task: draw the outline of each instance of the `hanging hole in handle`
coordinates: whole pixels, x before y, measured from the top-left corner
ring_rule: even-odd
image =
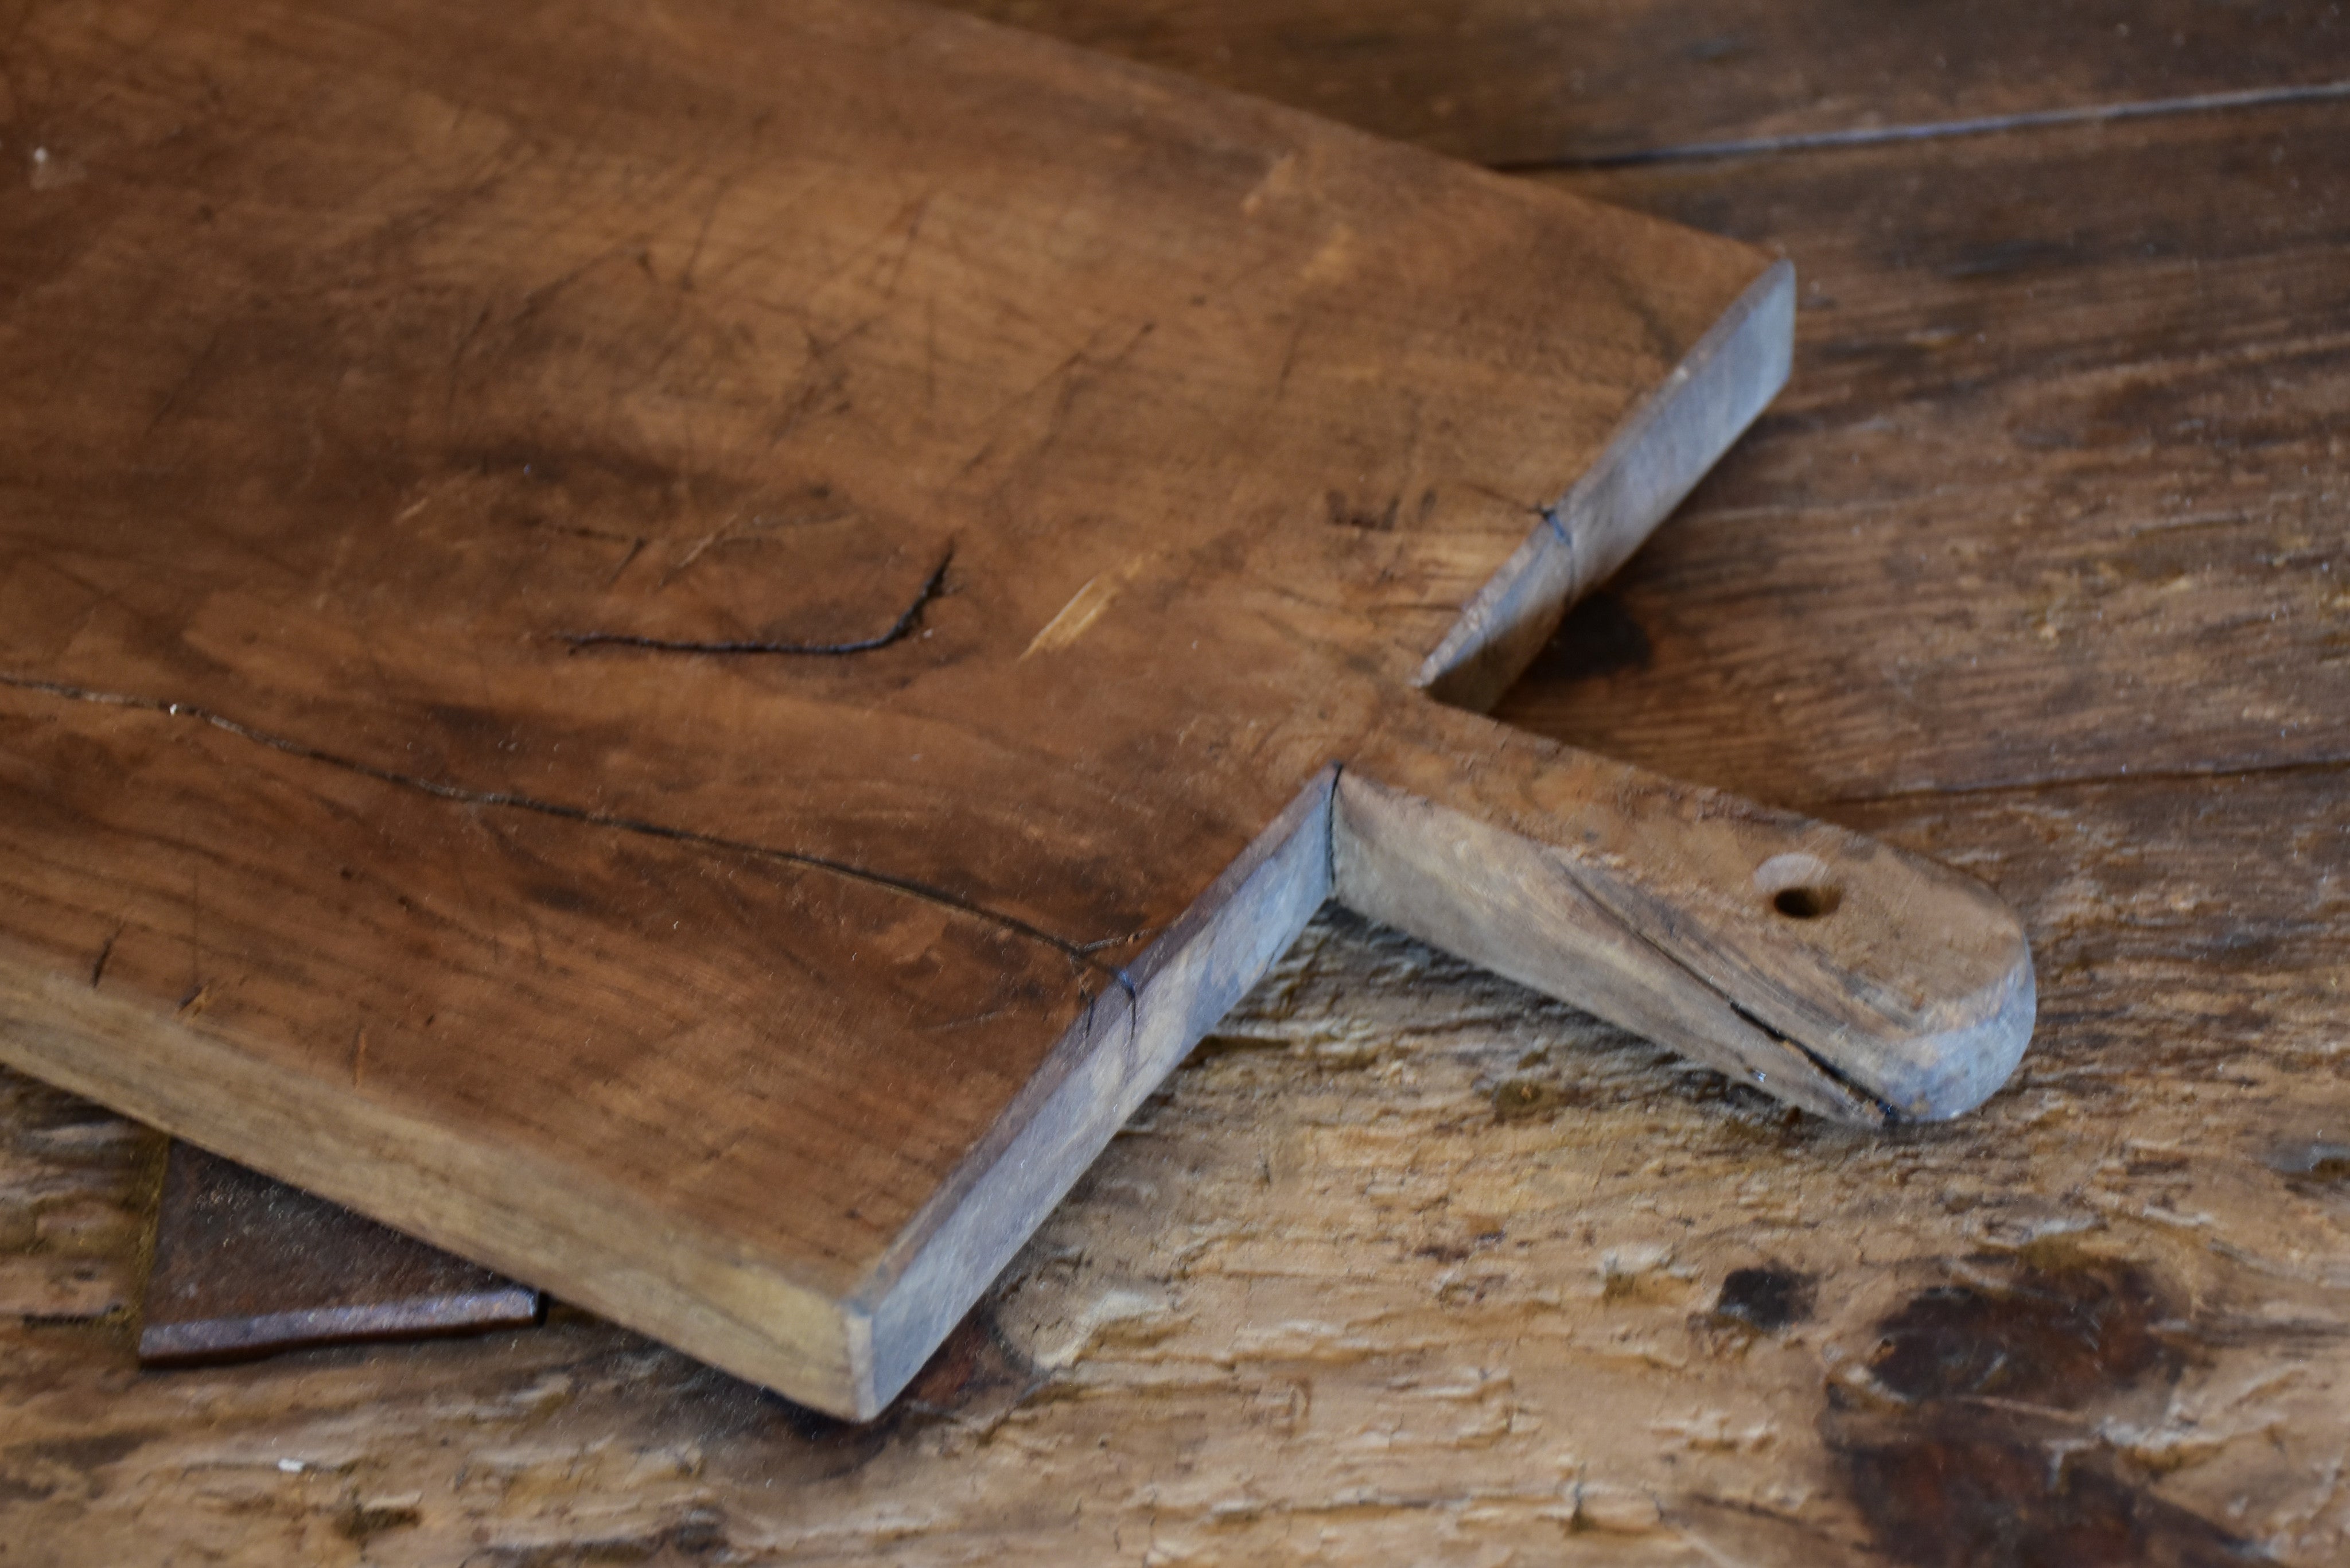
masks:
[[[1809,920],[1823,918],[1834,912],[1841,902],[1841,892],[1825,864],[1812,855],[1797,852],[1775,856],[1765,861],[1754,873],[1754,885],[1768,899],[1774,912],[1788,919]]]
[[[1783,889],[1773,897],[1772,906],[1779,913],[1791,919],[1810,919],[1821,918],[1832,912],[1841,899],[1838,890],[1831,887],[1797,887]]]

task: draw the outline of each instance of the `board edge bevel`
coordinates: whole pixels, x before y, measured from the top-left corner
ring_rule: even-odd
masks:
[[[1295,941],[1331,892],[1330,815],[1337,769],[1325,767],[1124,973],[1132,990],[1107,992],[1070,1027],[985,1137],[878,1261],[852,1303],[872,1320],[874,1362],[859,1419],[877,1414],[915,1374],[1149,1096]]]
[[[1492,708],[1549,640],[1568,605],[1613,574],[1711,469],[1783,388],[1791,374],[1795,298],[1794,265],[1783,257],[1769,264],[1664,379],[1633,406],[1594,462],[1471,599],[1416,673],[1413,683],[1446,705],[1483,712]]]

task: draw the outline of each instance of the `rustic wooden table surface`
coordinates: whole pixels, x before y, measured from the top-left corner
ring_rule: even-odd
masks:
[[[1121,1137],[898,1410],[869,1428],[832,1424],[579,1314],[479,1341],[297,1355],[239,1369],[140,1374],[130,1344],[161,1145],[153,1134],[22,1078],[0,1080],[0,1564],[963,1562],[2334,1564],[2350,1553],[2350,20],[2340,6],[1993,0],[1927,8],[1697,0],[987,0],[973,6],[1784,251],[1803,276],[1797,368],[1789,392],[1611,590],[1582,609],[1503,711],[1537,732],[1844,822],[1972,869],[2025,913],[2041,961],[2042,1029],[2017,1080],[1973,1118],[1887,1139],[1829,1130],[1386,932],[1328,917]],[[0,159],[16,180],[33,170],[0,47]]]

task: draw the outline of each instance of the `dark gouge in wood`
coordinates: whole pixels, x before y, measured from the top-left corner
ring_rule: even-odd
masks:
[[[2030,1033],[2031,965],[2014,918],[1968,879],[1857,836],[1513,733],[1476,715],[1548,635],[1564,604],[1612,570],[1758,412],[1787,374],[1792,274],[1754,252],[978,23],[894,5],[294,3],[36,8],[12,41],[11,147],[39,130],[42,176],[0,201],[0,1059],[819,1407],[869,1417],[901,1386],[1122,1122],[1331,897],[1595,1011],[1816,1113],[1868,1124],[1958,1114],[2003,1080]]]

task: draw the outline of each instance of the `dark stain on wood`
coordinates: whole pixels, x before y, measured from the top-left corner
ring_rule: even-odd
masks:
[[[2016,1438],[1997,1417],[1949,1411],[1903,1442],[1855,1448],[1846,1455],[1859,1507],[1893,1560],[1929,1568],[2092,1568],[2157,1563],[2180,1568],[2272,1561],[2253,1545],[2134,1484],[2100,1456],[2054,1453],[2039,1441]]]
[[[11,1444],[0,1449],[0,1502],[41,1502],[62,1495],[95,1498],[106,1491],[106,1479],[99,1473],[132,1455],[160,1434],[151,1428],[133,1428],[76,1438],[53,1438]]]
[[[1654,661],[1654,647],[1649,636],[1619,597],[1603,589],[1591,595],[1568,613],[1529,671],[1529,678],[1552,683],[1573,682],[1622,671],[1648,670]]]
[[[415,1505],[395,1502],[355,1502],[337,1522],[337,1532],[349,1541],[364,1545],[372,1537],[398,1530],[415,1527],[421,1522],[421,1512]]]
[[[1870,1369],[1878,1385],[1905,1402],[1995,1397],[2067,1409],[2079,1408],[2100,1393],[2134,1385],[2147,1376],[2175,1377],[2185,1363],[2177,1345],[2178,1311],[2147,1273],[2127,1262],[2088,1261],[2053,1267],[2028,1265],[2004,1285],[1958,1284],[1930,1288],[1918,1294],[1881,1325],[1883,1339]]]
[[[1343,492],[1332,490],[1326,495],[1326,505],[1331,524],[1367,532],[1382,533],[1394,531],[1401,509],[1401,495],[1390,495],[1383,508],[1371,502],[1355,503]]]
[[[1725,1278],[1713,1313],[1717,1318],[1745,1324],[1762,1333],[1775,1333],[1810,1317],[1815,1302],[1815,1282],[1813,1277],[1775,1265],[1734,1269]]]
[[[1888,1557],[1920,1568],[2080,1568],[2158,1563],[2179,1568],[2272,1560],[2254,1544],[2155,1494],[2150,1475],[2101,1442],[2085,1442],[2077,1413],[2144,1386],[2173,1382],[2187,1365],[2181,1310],[2172,1293],[2144,1268],[2126,1261],[2057,1255],[2042,1248],[2010,1266],[1975,1260],[1976,1280],[1923,1289],[1881,1322],[1879,1345],[1868,1367],[1874,1387],[1831,1384],[1822,1431],[1844,1465],[1856,1503]]]
[[[727,1389],[730,1398],[747,1401],[770,1417],[770,1422],[742,1422],[743,1433],[775,1423],[822,1457],[827,1474],[844,1474],[856,1470],[918,1428],[942,1422],[975,1428],[990,1428],[1042,1387],[1046,1378],[1004,1338],[985,1303],[965,1315],[879,1420],[860,1423],[846,1420],[712,1369],[698,1369],[694,1381]]]
[[[1013,1408],[1042,1385],[1045,1376],[1007,1342],[984,1305],[967,1315],[910,1383],[892,1411],[898,1419],[947,1418],[984,1422]]]

